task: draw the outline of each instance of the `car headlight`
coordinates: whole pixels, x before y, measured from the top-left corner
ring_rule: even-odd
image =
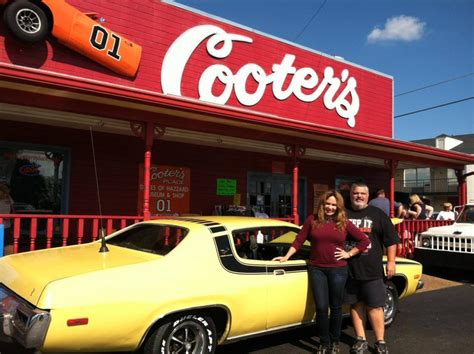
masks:
[[[422,237],[421,242],[422,247],[427,248],[431,248],[431,240],[429,236],[425,237]]]

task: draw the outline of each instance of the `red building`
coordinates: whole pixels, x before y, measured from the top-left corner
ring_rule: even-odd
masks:
[[[372,188],[384,188],[393,192],[393,176],[397,164],[419,164],[463,170],[464,165],[474,163],[474,156],[393,140],[393,77],[200,13],[175,3],[159,2],[120,2],[112,5],[106,1],[80,0],[59,1],[45,0],[39,5],[51,25],[46,39],[28,43],[17,39],[3,22],[0,31],[0,179],[10,184],[17,213],[93,215],[124,215],[209,214],[222,211],[235,204],[276,217],[302,218],[311,211],[320,193],[331,188],[343,188],[353,180],[363,180]],[[460,203],[464,199],[463,179],[460,175]],[[89,16],[75,16],[76,9]]]

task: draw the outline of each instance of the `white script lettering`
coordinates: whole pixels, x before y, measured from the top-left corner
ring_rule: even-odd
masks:
[[[271,85],[273,94],[277,100],[283,101],[293,95],[301,101],[308,103],[317,100],[324,92],[323,103],[328,110],[335,110],[339,116],[347,120],[347,124],[351,127],[355,127],[357,114],[360,107],[359,97],[356,90],[357,82],[354,77],[350,77],[348,68],[341,71],[340,78],[335,76],[334,69],[329,66],[324,69],[322,80],[319,81],[318,74],[314,69],[307,67],[297,69],[294,64],[296,57],[290,54],[285,54],[280,64],[273,64],[271,73],[267,74],[262,67],[254,63],[247,63],[235,72],[223,64],[214,64],[205,69],[200,77],[198,85],[199,99],[205,101],[218,104],[226,104],[233,91],[240,104],[247,106],[254,106],[263,98],[267,85]],[[200,25],[186,31],[174,41],[164,57],[161,74],[162,91],[166,94],[181,96],[181,84],[185,68],[195,50],[207,39],[206,49],[209,55],[218,59],[224,59],[231,55],[234,42],[253,43],[252,39],[245,36],[228,33],[216,26],[210,25]],[[224,85],[219,94],[213,94],[213,87],[217,81]],[[248,92],[247,85],[249,80],[257,84],[256,89],[252,92]],[[287,88],[282,87],[289,78],[289,84]]]

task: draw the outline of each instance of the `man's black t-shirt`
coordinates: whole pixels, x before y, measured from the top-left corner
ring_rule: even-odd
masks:
[[[360,280],[370,280],[379,279],[384,277],[384,272],[382,259],[384,252],[384,246],[387,247],[399,243],[399,238],[395,228],[390,219],[383,211],[378,208],[369,205],[365,208],[360,210],[347,209],[347,216],[354,225],[369,236],[371,243],[366,251],[350,259],[349,264],[351,276],[355,279]]]

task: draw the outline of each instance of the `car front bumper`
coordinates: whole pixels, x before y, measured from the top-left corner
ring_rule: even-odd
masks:
[[[10,342],[13,338],[26,348],[40,348],[43,344],[51,319],[49,312],[37,309],[27,302],[6,288],[0,286],[0,341]]]

